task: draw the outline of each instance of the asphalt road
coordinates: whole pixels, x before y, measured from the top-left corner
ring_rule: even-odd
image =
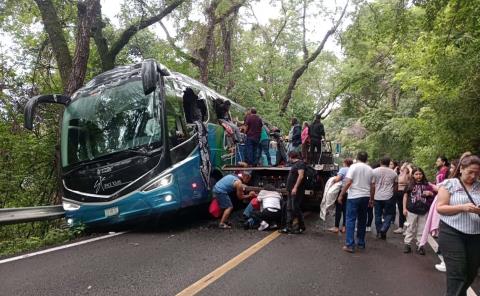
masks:
[[[111,238],[8,263],[0,264],[0,295],[175,295],[270,234],[253,230],[245,231],[239,226],[231,230],[221,230],[214,227],[214,222],[201,215],[182,216],[159,226],[150,226]],[[438,259],[430,248],[426,256],[402,253],[401,235],[391,234],[387,241],[376,240],[373,234],[369,234],[366,250],[352,254],[344,253],[341,249],[343,237],[324,232],[318,221],[318,213],[307,216],[307,233],[300,235],[281,235],[201,291],[198,295],[415,295],[442,295],[445,287],[445,275],[433,269]]]

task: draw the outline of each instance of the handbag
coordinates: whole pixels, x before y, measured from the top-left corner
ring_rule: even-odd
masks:
[[[221,209],[216,198],[213,198],[210,204],[209,208],[209,212],[213,217],[218,218],[220,217],[221,213]]]
[[[465,192],[467,196],[471,202],[473,204],[478,207],[480,206],[478,205],[477,205],[471,196],[469,192],[466,188],[466,187],[463,183],[459,177],[458,179]],[[480,214],[478,214],[479,215],[480,217]]]

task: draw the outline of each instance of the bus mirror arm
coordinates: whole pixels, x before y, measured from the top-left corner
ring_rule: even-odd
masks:
[[[33,130],[33,122],[37,106],[40,104],[54,103],[59,104],[66,106],[70,103],[71,99],[69,96],[54,94],[48,95],[42,95],[36,96],[30,99],[27,103],[24,110],[24,126],[26,129]]]

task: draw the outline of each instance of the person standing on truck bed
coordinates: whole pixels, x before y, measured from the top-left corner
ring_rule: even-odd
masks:
[[[246,158],[247,162],[250,166],[254,166],[257,159],[256,157],[257,151],[259,146],[263,123],[261,119],[257,114],[256,109],[252,107],[250,110],[251,114],[247,116],[245,121],[247,138],[246,145]]]
[[[313,164],[317,164],[319,162],[322,148],[321,145],[322,139],[325,138],[325,133],[324,126],[321,122],[321,115],[317,114],[315,119],[312,123],[309,128],[310,146],[310,160]],[[315,155],[319,155],[316,158]]]
[[[306,166],[304,162],[300,158],[299,152],[291,151],[288,154],[289,160],[292,165],[289,172],[286,185],[288,193],[286,211],[287,209],[287,216],[286,227],[280,230],[281,233],[286,233],[299,234],[303,233],[306,229],[303,214],[300,207],[305,194],[304,177]],[[293,229],[293,221],[296,217],[298,221],[297,229]]]
[[[240,177],[236,175],[231,174],[225,176],[217,182],[214,186],[213,191],[213,195],[217,200],[220,208],[224,210],[219,224],[219,228],[226,229],[232,228],[227,221],[233,209],[233,205],[231,200],[229,194],[235,192],[236,196],[239,200],[244,200],[249,199],[252,194],[244,195],[244,190],[243,185],[249,182],[251,178],[251,172],[247,171],[243,171]]]

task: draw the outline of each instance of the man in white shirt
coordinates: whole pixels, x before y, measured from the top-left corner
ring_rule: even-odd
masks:
[[[344,202],[344,196],[348,189],[346,224],[346,240],[342,250],[352,253],[355,251],[355,247],[361,249],[365,249],[365,241],[367,214],[367,208],[373,201],[375,189],[372,185],[373,171],[366,163],[368,159],[368,154],[361,150],[357,155],[357,161],[355,164],[351,165],[345,178],[345,183],[339,196],[337,201],[341,204]],[[356,243],[354,237],[355,231],[355,226],[357,226],[357,241]]]
[[[373,184],[375,187],[374,206],[375,214],[375,223],[377,234],[377,238],[386,239],[386,233],[387,233],[395,213],[395,200],[393,199],[393,195],[398,185],[398,176],[393,170],[389,168],[390,161],[390,157],[383,157],[380,162],[381,166],[373,170]]]

